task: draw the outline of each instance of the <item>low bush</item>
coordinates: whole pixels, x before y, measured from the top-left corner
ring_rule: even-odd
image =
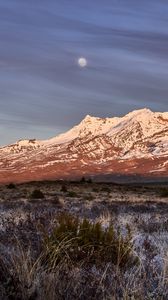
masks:
[[[98,193],[99,192],[99,188],[94,187],[92,190],[94,193]]]
[[[60,191],[65,193],[66,192],[68,191],[66,186],[64,185],[63,184]]]
[[[15,189],[16,187],[17,186],[13,183],[11,183],[7,185],[7,188],[10,189]]]
[[[104,192],[110,193],[111,191],[112,190],[108,187],[102,187],[101,191]]]
[[[83,261],[83,263],[93,263],[100,264],[104,262],[110,262],[119,267],[123,267],[124,266],[132,261],[133,263],[133,254],[132,250],[133,246],[131,242],[132,238],[130,230],[127,227],[127,232],[125,236],[122,235],[120,229],[114,230],[113,224],[104,230],[103,226],[99,222],[95,223],[91,223],[89,220],[85,219],[81,221],[76,217],[65,213],[59,215],[57,222],[57,226],[53,229],[50,235],[45,234],[44,239],[44,246],[46,254],[46,261],[50,266],[54,267],[62,260],[67,259],[74,263],[77,263]]]
[[[168,197],[168,188],[164,188],[160,189],[160,196],[163,197]]]
[[[80,183],[86,183],[86,181],[85,177],[82,177],[80,181]]]
[[[83,196],[84,200],[91,201],[95,200],[94,199],[94,196],[90,193],[88,194],[86,194]]]
[[[38,189],[36,189],[31,193],[30,198],[33,199],[44,199],[44,195],[42,191]]]
[[[68,197],[72,197],[73,198],[78,197],[77,193],[74,191],[69,191],[67,195]]]
[[[55,197],[49,200],[50,205],[51,204],[59,207],[62,208],[62,204],[59,198],[60,197],[55,196]]]

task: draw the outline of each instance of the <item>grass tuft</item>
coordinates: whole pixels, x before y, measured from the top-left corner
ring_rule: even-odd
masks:
[[[127,229],[127,233],[123,236],[120,229],[114,230],[113,224],[104,230],[103,226],[99,222],[93,223],[87,219],[83,219],[81,222],[78,218],[66,213],[64,213],[59,215],[57,225],[52,231],[50,235],[46,234],[44,238],[44,244],[45,250],[47,254],[47,263],[51,264],[52,266],[56,266],[59,261],[66,258],[74,263],[78,263],[80,261],[99,264],[103,262],[110,262],[121,267],[125,266],[129,262],[133,261],[133,249],[132,238],[131,234],[130,229]]]

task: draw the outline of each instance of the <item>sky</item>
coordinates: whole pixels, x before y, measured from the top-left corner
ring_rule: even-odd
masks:
[[[19,139],[31,138],[46,139],[65,131],[81,121],[86,114],[102,117],[109,117],[123,115],[133,110],[146,107],[154,111],[168,111],[168,1],[161,0],[47,0],[0,0],[0,145],[11,143]],[[78,64],[79,57],[87,58],[88,65],[82,69]]]

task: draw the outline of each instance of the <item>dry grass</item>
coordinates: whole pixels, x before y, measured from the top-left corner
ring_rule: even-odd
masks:
[[[37,300],[60,300],[64,299],[99,300],[118,299],[131,300],[168,300],[168,257],[167,253],[168,245],[168,206],[165,199],[161,198],[158,187],[136,187],[89,183],[85,181],[80,183],[54,182],[33,183],[18,185],[13,189],[1,186],[0,191],[0,293],[0,299],[5,300]],[[36,189],[41,190],[46,197],[33,202],[29,195]],[[69,197],[69,191],[73,192],[73,196]],[[131,234],[127,225],[128,223],[131,229]],[[138,263],[133,259],[138,257]]]
[[[57,219],[57,224],[49,235],[46,233],[44,236],[44,245],[46,253],[46,259],[50,266],[54,267],[63,259],[69,260],[75,264],[82,262],[85,264],[100,264],[109,262],[120,267],[124,267],[131,263],[135,263],[135,258],[132,251],[133,248],[131,232],[129,227],[127,227],[127,231],[124,236],[123,236],[119,227],[116,231],[112,224],[105,228],[99,222],[93,223],[86,219],[81,220],[78,218],[66,213],[59,215]]]
[[[105,264],[100,267],[93,265],[84,266],[83,263],[74,264],[71,262],[66,260],[62,260],[55,266],[47,268],[43,261],[43,257],[41,256],[33,260],[30,250],[25,250],[19,245],[17,249],[17,254],[13,252],[10,256],[10,264],[5,266],[5,274],[6,280],[5,285],[5,290],[0,289],[3,300],[8,299],[24,300],[31,299],[43,300],[44,299],[51,300],[72,299],[90,299],[112,299],[116,300],[121,299],[125,300],[130,299],[135,299],[142,300],[147,299],[166,300],[168,296],[168,273],[167,258],[165,258],[163,271],[160,272],[152,267],[152,265],[146,266],[142,263],[126,270],[119,268],[110,263]]]

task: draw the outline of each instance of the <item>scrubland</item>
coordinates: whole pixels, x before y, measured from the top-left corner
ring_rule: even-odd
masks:
[[[15,185],[0,185],[0,299],[4,300],[11,299],[23,300],[30,299],[44,300],[79,299],[110,299],[115,300],[122,299],[129,300],[168,299],[168,184],[124,185],[108,183],[94,183],[90,181],[83,180],[79,182],[69,182],[57,181],[33,182]]]

